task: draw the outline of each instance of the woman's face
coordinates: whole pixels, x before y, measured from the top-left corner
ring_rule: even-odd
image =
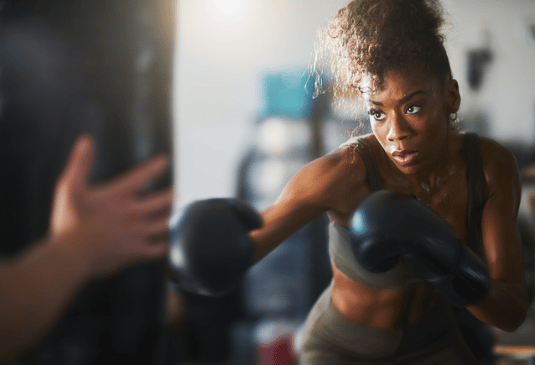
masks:
[[[453,80],[442,83],[436,78],[424,72],[407,72],[391,71],[386,73],[382,79],[382,86],[365,94],[365,100],[370,119],[372,129],[377,139],[390,159],[400,171],[406,174],[413,174],[433,166],[444,149],[447,139],[451,114],[458,111],[460,100],[457,81]]]

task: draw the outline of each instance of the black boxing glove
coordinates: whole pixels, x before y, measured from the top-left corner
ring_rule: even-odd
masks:
[[[371,272],[378,273],[392,269],[402,257],[416,275],[435,286],[444,297],[453,305],[463,307],[481,300],[488,294],[490,287],[488,271],[481,259],[459,241],[453,228],[416,197],[383,190],[373,193],[362,202],[352,217],[350,229],[351,245],[356,258],[363,267]]]
[[[173,278],[182,289],[199,294],[215,296],[227,294],[235,288],[251,264],[255,253],[254,243],[248,236],[249,231],[260,228],[262,224],[261,218],[256,211],[244,202],[234,199],[209,199],[195,202],[183,208],[172,217],[170,225],[170,245],[169,260]]]

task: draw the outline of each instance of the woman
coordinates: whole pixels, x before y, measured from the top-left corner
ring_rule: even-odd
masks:
[[[481,256],[488,270],[489,293],[465,308],[481,321],[506,331],[514,331],[523,321],[527,311],[526,289],[524,280],[522,247],[516,225],[520,196],[520,187],[516,161],[511,152],[493,140],[471,136],[459,132],[452,126],[461,102],[457,80],[453,80],[440,29],[442,23],[441,8],[437,2],[421,0],[355,0],[339,11],[327,28],[324,45],[334,51],[335,93],[357,92],[367,109],[373,133],[347,142],[335,151],[310,163],[294,176],[276,202],[260,214],[265,225],[251,234],[256,248],[255,261],[259,260],[301,227],[326,212],[331,220],[329,243],[333,273],[332,283],[313,308],[306,322],[301,362],[307,364],[429,364],[472,364],[477,363],[451,321],[451,311],[440,292],[432,285],[408,274],[403,279],[396,274],[376,274],[351,272],[356,260],[345,262],[339,250],[347,239],[347,228],[356,209],[373,191],[381,189],[417,197],[453,228],[458,239]],[[481,166],[481,181],[477,183],[477,164]],[[479,191],[481,202],[473,204]],[[389,222],[384,222],[384,229],[388,230]]]

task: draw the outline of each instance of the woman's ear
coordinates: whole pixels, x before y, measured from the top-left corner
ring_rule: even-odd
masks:
[[[448,107],[450,113],[455,113],[459,110],[460,106],[461,98],[459,90],[459,86],[458,82],[454,79],[448,81],[446,87]]]

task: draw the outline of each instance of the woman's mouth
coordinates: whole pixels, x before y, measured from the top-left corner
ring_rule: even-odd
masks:
[[[404,166],[412,164],[417,156],[418,156],[418,152],[413,150],[403,150],[401,151],[394,151],[392,154],[392,158],[400,164]]]

